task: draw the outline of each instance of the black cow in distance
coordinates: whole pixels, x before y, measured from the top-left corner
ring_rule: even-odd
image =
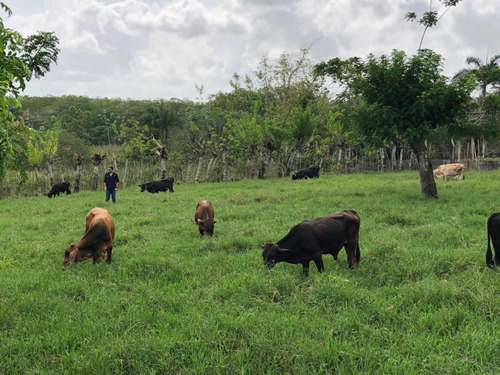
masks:
[[[318,178],[319,176],[319,166],[315,165],[314,165],[304,169],[303,169],[292,175],[292,180],[300,179],[305,178],[314,178],[312,177]]]
[[[166,178],[161,180],[156,181],[152,181],[144,184],[139,184],[140,189],[141,187],[141,192],[147,191],[151,193],[157,193],[161,191],[166,192],[168,188],[169,192],[174,192],[173,188],[174,178],[170,177]]]
[[[66,192],[66,196],[71,194],[70,188],[69,190],[70,184],[71,183],[64,181],[66,182],[62,182],[54,184],[51,189],[48,193],[47,195],[50,199],[53,196],[59,196],[61,192],[62,193]]]

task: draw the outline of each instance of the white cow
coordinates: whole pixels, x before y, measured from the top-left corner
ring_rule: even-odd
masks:
[[[463,174],[464,168],[464,164],[462,163],[454,163],[450,164],[446,164],[440,165],[437,169],[433,170],[434,177],[437,177],[442,178],[445,180],[449,177],[454,177],[458,179],[462,180],[465,178]]]

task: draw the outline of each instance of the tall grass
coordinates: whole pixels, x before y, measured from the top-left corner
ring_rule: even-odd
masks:
[[[175,193],[142,194],[137,187],[117,191],[117,204],[104,203],[104,192],[85,192],[53,198],[0,199],[0,374],[406,374],[497,374],[500,367],[500,274],[485,267],[486,221],[490,213],[500,211],[498,188],[499,172],[470,172],[464,181],[438,181],[439,200],[421,198],[418,172],[342,175],[322,175],[319,179],[296,181],[281,179],[175,186]],[[324,256],[325,273],[318,273],[312,263],[309,278],[302,275],[302,266],[281,263],[269,271],[262,265],[261,244],[267,241],[277,242],[294,224],[344,209],[355,209],[361,216],[361,265],[348,270],[345,251],[336,263],[331,256]],[[95,206],[108,208],[116,223],[116,237],[112,263],[93,264],[89,261],[61,269],[64,249],[83,235],[86,213]],[[194,221],[194,210],[199,199],[208,199],[214,204],[216,221],[214,238],[200,237]]]

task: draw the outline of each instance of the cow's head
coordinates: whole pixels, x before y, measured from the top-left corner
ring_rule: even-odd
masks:
[[[64,267],[68,266],[71,263],[77,263],[84,260],[89,258],[90,256],[90,251],[83,251],[79,250],[75,243],[73,243],[65,250],[63,266]]]
[[[292,180],[296,180],[297,178],[297,174],[293,174],[292,176]]]
[[[49,198],[52,198],[52,194],[53,195],[51,190],[47,195]]]
[[[146,184],[140,184],[138,185],[141,189],[141,192],[144,192],[146,188]]]
[[[264,263],[267,267],[271,268],[275,266],[276,262],[276,256],[279,250],[279,248],[277,244],[265,243],[263,246],[263,250],[262,255]]]
[[[213,236],[214,229],[214,225],[217,221],[213,219],[207,219],[203,220],[201,219],[197,219],[197,222],[200,232],[204,231],[208,233],[211,236]]]

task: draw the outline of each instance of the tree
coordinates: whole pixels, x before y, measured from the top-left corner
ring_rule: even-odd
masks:
[[[457,5],[461,0],[438,0],[445,5],[445,8],[441,15],[438,15],[438,11],[432,10],[432,0],[430,0],[429,5],[429,11],[423,13],[420,19],[417,20],[417,14],[414,12],[408,12],[405,16],[406,20],[412,22],[416,20],[420,24],[424,26],[424,28],[418,49],[419,50],[421,49],[426,32],[430,28],[436,25],[439,20],[448,12],[448,10]]]
[[[42,194],[40,177],[39,176],[39,169],[42,163],[44,157],[43,146],[41,145],[40,138],[38,131],[32,130],[29,137],[28,146],[28,161],[30,165],[34,167],[35,171],[35,175],[37,186],[38,195],[41,196]]]
[[[27,154],[27,142],[19,141],[26,138],[28,128],[14,125],[15,119],[12,109],[19,106],[18,96],[25,88],[27,83],[32,77],[39,78],[45,75],[50,69],[50,65],[57,62],[59,40],[53,33],[41,32],[24,38],[17,32],[4,26],[3,19],[0,17],[0,180],[4,178],[6,169],[10,166],[24,173],[24,167],[21,161]],[[9,16],[13,13],[5,3],[0,2],[0,7]]]
[[[401,141],[409,146],[417,156],[422,194],[427,197],[437,197],[437,191],[428,154],[427,140],[432,140],[436,133],[444,130],[452,134],[457,132],[465,116],[473,85],[469,79],[448,83],[447,77],[441,74],[442,59],[439,55],[429,50],[420,50],[416,55],[409,57],[402,51],[394,51],[390,56],[382,55],[379,59],[371,55],[364,61],[356,57],[345,61],[336,58],[316,65],[316,74],[329,75],[337,82],[345,86],[344,97],[357,96],[363,100],[356,112],[356,115],[360,130],[368,142],[381,145],[385,142]]]
[[[83,158],[80,152],[76,153],[75,152],[74,159],[76,164],[76,168],[75,183],[74,192],[77,193],[80,191],[80,184],[81,174],[83,166]]]
[[[485,134],[492,130],[491,126],[486,126],[496,119],[496,114],[487,109],[488,105],[485,105],[485,101],[488,95],[488,89],[491,87],[497,87],[500,83],[500,55],[494,55],[485,65],[478,57],[467,57],[466,63],[474,68],[464,69],[460,70],[453,78],[453,80],[472,78],[476,80],[476,86],[479,90],[479,96],[477,102],[477,109],[471,111],[469,116],[471,121],[477,126],[469,135],[473,135],[470,140],[471,150],[470,155],[474,158],[480,155],[485,158],[486,150],[486,145]],[[477,152],[473,150],[476,149],[474,136],[479,138],[478,143]],[[461,147],[461,142],[459,141],[456,143]]]
[[[467,65],[472,65],[474,68],[464,69],[460,70],[453,78],[455,80],[460,78],[474,76],[477,82],[477,86],[480,92],[479,103],[482,104],[487,94],[489,85],[494,87],[500,85],[500,55],[494,55],[485,65],[478,57],[467,57],[466,61]]]
[[[47,167],[51,187],[54,183],[52,168],[53,161],[58,149],[58,141],[60,133],[60,125],[57,120],[55,124],[52,128],[46,128],[42,125],[39,130],[31,129],[28,144],[28,161],[35,169],[35,174],[38,190],[38,194],[41,195],[41,187],[38,169],[45,158],[47,161]]]
[[[53,117],[54,123],[52,127],[48,128],[41,127],[39,132],[42,140],[44,150],[44,154],[47,159],[48,174],[49,174],[50,183],[51,187],[54,183],[52,166],[56,155],[58,150],[58,144],[59,136],[61,132],[60,121]]]
[[[290,152],[285,157],[285,174],[289,173],[287,166],[292,164],[304,140],[300,138],[293,138],[301,133],[290,129],[299,124],[304,124],[297,120],[299,112],[306,110],[308,104],[315,101],[322,94],[318,90],[321,86],[320,77],[313,75],[313,66],[309,56],[309,49],[301,49],[297,56],[283,52],[276,61],[271,61],[265,55],[261,60],[257,74],[258,83],[263,105],[262,125],[263,133],[263,144],[266,154],[259,173],[259,178],[264,178],[266,169],[274,150],[279,150],[283,146],[289,146]],[[296,120],[292,119],[292,112],[295,108]]]
[[[98,187],[99,175],[99,166],[102,161],[106,158],[106,154],[96,154],[98,153],[91,155],[91,159],[93,166],[94,164],[94,172],[92,188],[95,192],[96,191]]]

